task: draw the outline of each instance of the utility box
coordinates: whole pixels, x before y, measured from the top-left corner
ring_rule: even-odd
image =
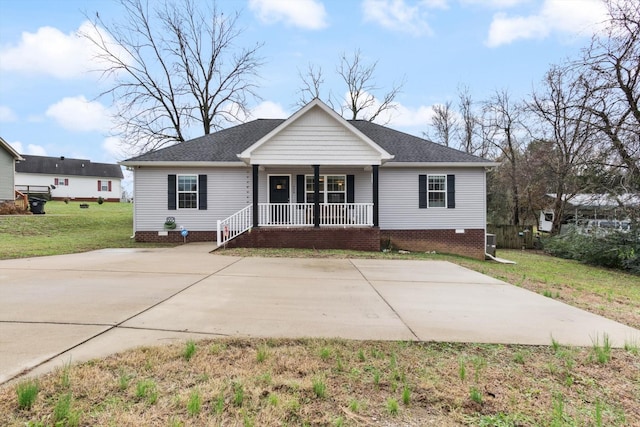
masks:
[[[496,256],[496,235],[494,234],[486,234],[486,253],[494,257]]]

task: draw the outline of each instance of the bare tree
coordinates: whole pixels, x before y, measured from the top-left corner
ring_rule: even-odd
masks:
[[[257,97],[255,79],[262,63],[258,55],[260,43],[248,48],[238,48],[235,43],[243,31],[237,27],[238,14],[227,16],[217,10],[214,2],[210,9],[202,11],[194,0],[181,0],[174,2],[150,3],[146,0],[118,0],[122,8],[121,22],[105,23],[97,13],[91,20],[92,31],[82,34],[98,51],[96,59],[106,80],[114,83],[101,95],[110,95],[117,110],[115,117],[119,127],[118,132],[125,143],[131,145],[134,151],[146,152],[186,140],[185,133],[190,126],[200,125],[202,133],[207,134],[220,128],[227,122],[241,121],[246,117],[248,97]]]
[[[529,110],[537,119],[539,126],[537,130],[546,143],[544,147],[547,152],[540,161],[548,173],[546,178],[555,195],[553,205],[554,217],[552,233],[558,232],[564,217],[567,195],[572,195],[583,190],[577,183],[577,177],[588,164],[593,152],[595,128],[592,124],[590,108],[586,108],[593,96],[590,87],[581,75],[574,76],[568,67],[553,66],[547,73],[539,90],[534,92],[527,106]]]
[[[375,73],[378,62],[376,61],[371,64],[366,64],[363,60],[361,51],[356,49],[350,58],[344,52],[336,69],[337,74],[344,84],[347,94],[346,100],[341,99],[330,92],[323,99],[329,106],[339,105],[341,116],[354,120],[359,119],[373,122],[378,120],[396,108],[394,101],[404,85],[404,79],[398,84],[394,84],[391,89],[380,97],[376,96],[380,89],[375,82]],[[302,87],[299,91],[300,97],[297,104],[301,106],[316,97],[321,98],[321,91],[324,81],[321,68],[310,64],[305,74],[299,73],[302,83]],[[390,119],[387,115],[384,119],[386,123]]]
[[[466,86],[458,86],[458,109],[460,117],[460,122],[458,126],[459,147],[464,151],[471,154],[475,154],[484,157],[488,154],[487,150],[483,148],[483,144],[477,144],[474,142],[476,138],[477,130],[479,123],[479,119],[474,109],[474,103],[471,96],[470,89]]]
[[[521,209],[520,202],[519,167],[522,151],[520,138],[525,134],[522,117],[523,109],[519,103],[513,103],[507,90],[497,90],[484,104],[481,122],[483,137],[483,143],[492,148],[494,158],[503,162],[499,169],[505,170],[504,174],[508,181],[506,190],[509,190],[512,211],[511,220],[512,224],[520,225],[520,213]]]
[[[435,141],[445,146],[449,147],[451,144],[456,130],[457,122],[456,115],[451,107],[453,102],[449,101],[444,104],[435,104],[432,106],[433,114],[431,121],[431,128],[432,126]]]
[[[313,64],[308,64],[308,68],[304,73],[298,70],[298,75],[302,83],[302,87],[298,90],[299,98],[296,104],[297,106],[301,107],[305,105],[315,98],[322,99],[321,91],[325,81],[321,67]],[[333,106],[330,93],[325,99],[328,105]]]
[[[584,50],[583,57],[573,64],[585,77],[585,84],[589,85],[593,95],[587,107],[592,115],[594,124],[608,143],[609,159],[610,166],[622,168],[626,177],[627,190],[636,191],[640,188],[640,165],[638,161],[640,150],[640,10],[636,0],[605,0],[609,16],[605,31],[595,35],[589,47]]]

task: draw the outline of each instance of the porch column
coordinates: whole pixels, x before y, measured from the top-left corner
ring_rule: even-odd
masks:
[[[319,165],[313,165],[314,173],[314,206],[313,210],[314,214],[314,227],[320,227],[320,202],[319,197],[320,199],[319,182],[320,176],[319,169]]]
[[[379,165],[372,165],[373,185],[373,226],[378,228],[379,224],[379,182],[378,178],[379,178]]]
[[[252,176],[253,180],[252,187],[252,194],[253,204],[252,208],[253,212],[252,211],[253,219],[253,227],[259,227],[259,207],[258,203],[259,197],[258,191],[259,185],[258,186],[259,180],[259,165],[252,165]]]

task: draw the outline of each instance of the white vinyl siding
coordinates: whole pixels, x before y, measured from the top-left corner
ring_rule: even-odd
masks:
[[[261,146],[252,152],[251,157],[252,164],[269,165],[371,165],[380,163],[380,153],[347,128],[319,108],[315,107],[292,123]]]
[[[14,200],[14,173],[15,175],[14,157],[2,148],[0,146],[0,201],[9,200]]]
[[[486,225],[486,184],[484,168],[449,168],[445,169],[425,168],[405,168],[381,167],[379,175],[379,225],[381,229],[395,230],[432,229],[484,229]],[[423,209],[419,208],[419,175],[445,175],[455,174],[455,195],[456,205],[454,209],[431,208]]]
[[[230,168],[148,168],[134,168],[134,195],[135,231],[159,231],[163,230],[166,217],[170,216],[174,217],[178,227],[183,226],[190,231],[212,231],[216,229],[216,221],[223,219],[251,204],[251,168],[246,167]],[[169,210],[167,200],[167,178],[169,174],[179,175],[207,175],[207,210],[187,209]]]

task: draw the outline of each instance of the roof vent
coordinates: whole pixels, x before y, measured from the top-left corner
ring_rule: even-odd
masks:
[[[62,156],[61,155],[60,160],[64,161],[62,160],[65,160],[65,158],[66,157]]]

